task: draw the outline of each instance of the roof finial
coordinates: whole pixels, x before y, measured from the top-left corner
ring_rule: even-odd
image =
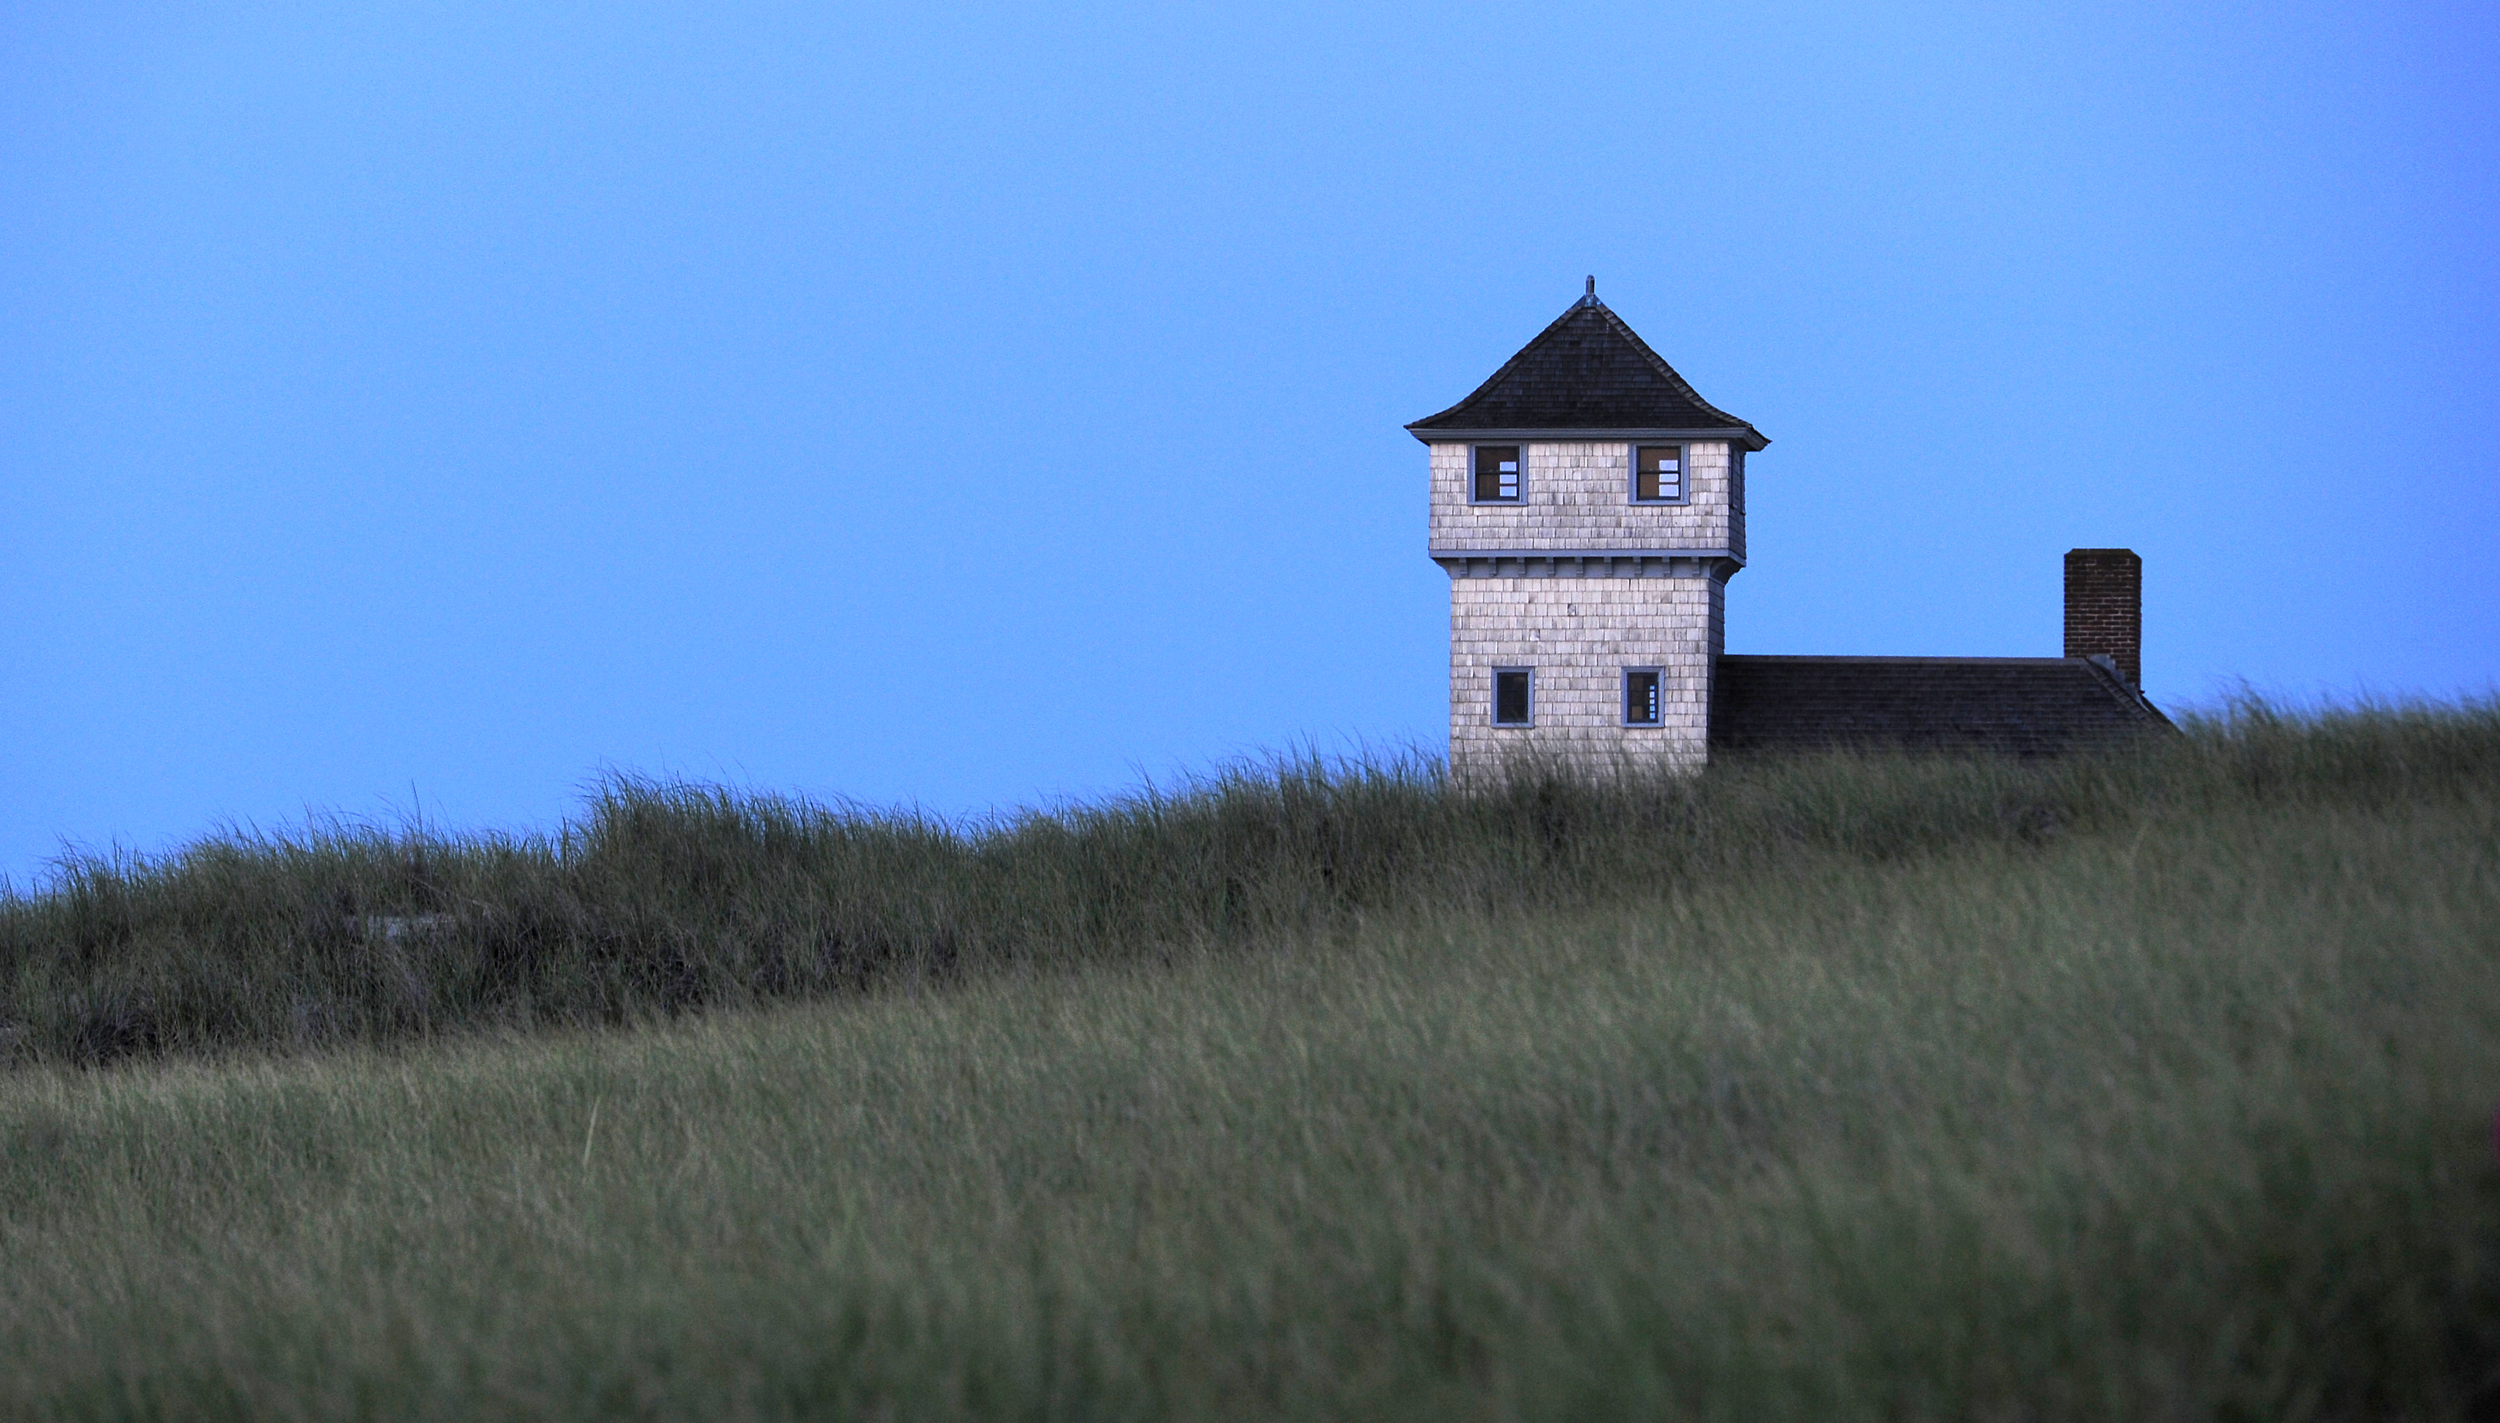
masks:
[[[1595,279],[1593,274],[1586,277],[1585,299],[1593,301],[1595,297]]]

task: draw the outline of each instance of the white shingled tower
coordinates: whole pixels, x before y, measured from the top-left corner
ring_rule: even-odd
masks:
[[[1713,666],[1722,648],[1725,584],[1745,560],[1744,458],[1769,443],[1753,426],[1710,405],[1595,296],[1593,277],[1585,294],[1464,401],[1406,427],[1430,450],[1430,555],[1451,576],[1451,769],[1461,777],[1492,769],[1517,752],[1594,763],[1660,761],[1697,766],[1707,757]]]

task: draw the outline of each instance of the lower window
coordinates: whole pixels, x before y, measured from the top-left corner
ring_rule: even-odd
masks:
[[[1527,727],[1532,725],[1532,670],[1525,668],[1496,668],[1493,672],[1493,693],[1492,724],[1498,727]]]
[[[1624,725],[1636,727],[1655,727],[1663,725],[1663,674],[1659,668],[1631,668],[1624,671]]]

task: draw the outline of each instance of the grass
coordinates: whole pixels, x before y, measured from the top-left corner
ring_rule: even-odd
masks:
[[[1842,759],[1718,769],[1696,782],[1581,787],[1527,778],[1493,796],[1457,796],[1415,771],[1282,771],[970,833],[679,787],[619,786],[552,842],[445,842],[366,834],[208,846],[160,865],[84,865],[4,909],[17,1068],[0,1078],[0,1415],[34,1417],[914,1417],[2441,1418],[2500,1414],[2500,1180],[2490,1130],[2500,1079],[2500,709],[2279,717],[2258,708],[2110,758],[2040,765]],[[324,922],[450,913],[439,931],[322,936]],[[145,1034],[98,1033],[115,995],[154,1014]],[[482,970],[520,922],[538,959]]]
[[[73,1063],[420,1040],[483,1030],[613,1025],[1007,971],[1094,966],[1302,937],[1425,906],[1473,914],[1628,903],[1674,886],[1772,874],[1819,854],[1876,862],[1992,845],[2017,847],[2253,804],[2292,814],[2314,801],[2370,807],[2490,787],[2500,755],[2500,708],[2486,703],[2447,714],[2384,712],[2301,722],[2255,707],[2128,754],[2060,762],[1806,760],[1719,767],[1700,779],[1632,775],[1600,785],[1529,772],[1485,793],[1453,793],[1428,764],[1284,762],[1161,793],[960,829],[927,819],[681,784],[617,780],[599,789],[578,821],[544,837],[463,837],[340,826],[291,836],[227,835],[161,859],[73,855],[36,894],[0,891],[0,1061]]]

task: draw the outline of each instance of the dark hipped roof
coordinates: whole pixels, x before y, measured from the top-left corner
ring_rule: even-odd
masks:
[[[1716,660],[1707,739],[1712,753],[1802,751],[1848,746],[1926,751],[1980,751],[2026,756],[2054,755],[2171,724],[2113,670],[2092,659],[1769,656],[1729,655]]]
[[[1753,450],[1769,443],[1748,423],[1712,406],[1592,293],[1577,301],[1462,402],[1407,426],[1421,440],[1433,435],[1578,431],[1724,433]]]

